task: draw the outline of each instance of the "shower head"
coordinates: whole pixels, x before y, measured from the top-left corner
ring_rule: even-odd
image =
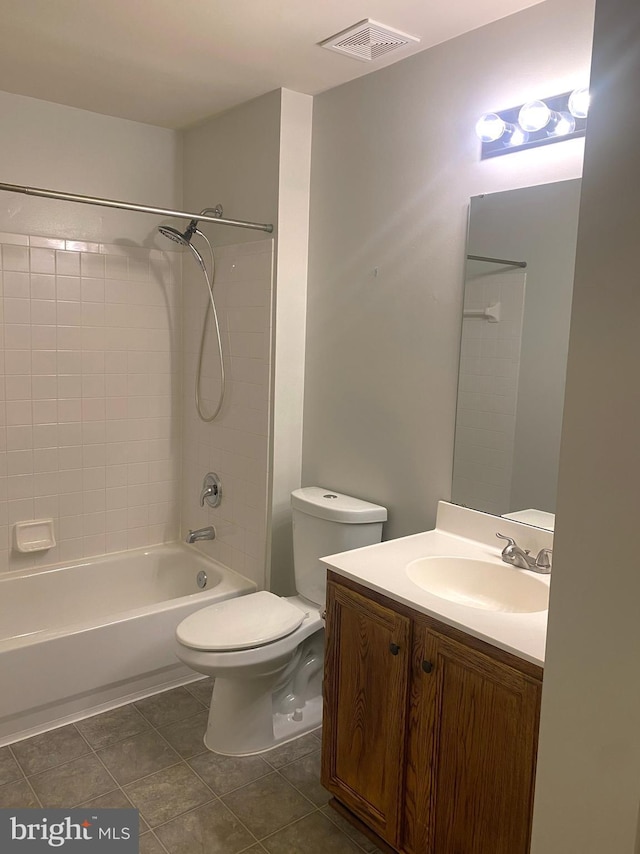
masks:
[[[170,226],[160,225],[157,230],[164,236],[184,247],[188,248],[193,254],[202,270],[206,273],[206,269],[204,261],[201,254],[195,246],[190,242],[193,235],[197,230],[197,220],[192,220],[187,230],[182,234],[176,229]],[[199,230],[197,234],[202,234]]]
[[[170,226],[162,225],[157,228],[160,234],[183,246],[190,246],[191,239],[197,228],[197,220],[192,220],[184,233],[179,232],[178,230]]]
[[[183,234],[171,226],[161,225],[157,228],[160,234],[185,247],[191,247],[191,239],[196,232],[204,236],[197,228],[198,224],[198,219],[192,219],[188,227]],[[208,215],[213,214],[216,218],[221,218],[223,214],[223,207],[219,204],[214,208],[206,208],[201,211],[201,215]]]
[[[186,237],[176,229],[170,226],[161,225],[158,228],[159,233],[164,236],[183,246],[188,246],[188,241]]]

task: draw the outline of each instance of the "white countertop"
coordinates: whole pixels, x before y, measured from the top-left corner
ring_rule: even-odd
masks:
[[[483,610],[462,605],[431,594],[410,580],[405,571],[406,564],[417,558],[435,556],[468,557],[501,564],[500,554],[504,543],[497,540],[495,534],[499,532],[515,538],[521,547],[533,550],[552,546],[552,533],[531,526],[440,502],[436,529],[422,533],[321,558],[322,563],[335,572],[385,596],[540,666],[544,666],[548,610],[522,613]],[[527,573],[549,585],[550,575]],[[527,571],[514,568],[514,573]],[[461,536],[462,531],[472,536]]]

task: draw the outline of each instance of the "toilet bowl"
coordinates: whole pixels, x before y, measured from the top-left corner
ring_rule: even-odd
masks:
[[[280,597],[266,590],[218,603],[193,613],[179,624],[176,635],[178,658],[194,670],[215,678],[204,743],[208,749],[219,754],[235,756],[259,753],[314,729],[321,725],[324,628],[322,616],[326,587],[326,571],[319,558],[323,555],[379,542],[387,510],[383,507],[316,487],[308,487],[292,492],[294,555],[297,596]]]
[[[215,677],[215,682],[205,740],[208,749],[226,755],[244,755],[263,751],[319,726],[321,722],[321,684],[323,661],[323,623],[318,606],[297,597],[282,599],[264,591],[219,604],[228,606],[221,615],[216,604],[194,614],[203,626],[208,622],[216,627],[216,637],[221,637],[220,644],[201,635],[199,621],[184,620],[177,628],[178,657],[193,670]],[[282,615],[281,636],[273,637],[280,631],[274,626],[271,640],[259,644],[260,633],[248,624],[243,648],[232,648],[222,639],[225,627],[237,629],[236,616],[245,626],[255,617],[255,624],[270,616],[269,606],[284,604],[289,612]],[[305,678],[298,678],[298,672],[303,665]],[[242,604],[245,609],[232,609],[232,604]],[[256,634],[255,645],[247,645]]]

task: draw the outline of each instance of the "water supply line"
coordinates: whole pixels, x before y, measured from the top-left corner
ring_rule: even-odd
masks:
[[[201,420],[206,423],[212,422],[220,412],[224,399],[226,387],[226,382],[220,328],[215,302],[213,289],[215,281],[215,259],[211,243],[207,237],[198,227],[198,220],[193,219],[183,234],[171,226],[161,225],[158,228],[159,233],[189,250],[195,258],[203,273],[208,288],[209,298],[203,320],[197,367],[195,377],[195,402],[197,413]],[[210,308],[212,310],[219,360],[220,389],[217,406],[211,415],[205,415],[200,401],[200,390],[203,356],[206,338],[207,325]],[[203,258],[200,252],[191,242],[194,234],[204,239],[209,249],[211,272],[210,276]],[[199,216],[207,215],[211,213],[217,218],[221,218],[223,211],[221,204],[213,208],[205,208]]]
[[[203,272],[208,289],[209,297],[203,320],[194,390],[196,410],[201,420],[206,423],[212,422],[218,415],[223,405],[226,389],[226,380],[219,322],[214,296],[215,272],[215,259],[211,243],[203,232],[196,228],[194,233],[204,238],[209,249],[211,265],[211,277],[209,277],[206,267],[202,265]],[[207,329],[207,323],[210,311],[213,317],[219,361],[220,390],[217,404],[213,414],[205,415],[202,408],[200,397],[200,389],[203,358]]]

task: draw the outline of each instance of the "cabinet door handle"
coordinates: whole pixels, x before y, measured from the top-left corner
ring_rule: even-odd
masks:
[[[431,662],[427,660],[423,660],[422,663],[422,668],[424,672],[429,673],[433,670],[433,666]]]
[[[398,655],[400,648],[398,645],[392,642],[389,646],[389,651],[390,649],[391,654],[395,656]]]

